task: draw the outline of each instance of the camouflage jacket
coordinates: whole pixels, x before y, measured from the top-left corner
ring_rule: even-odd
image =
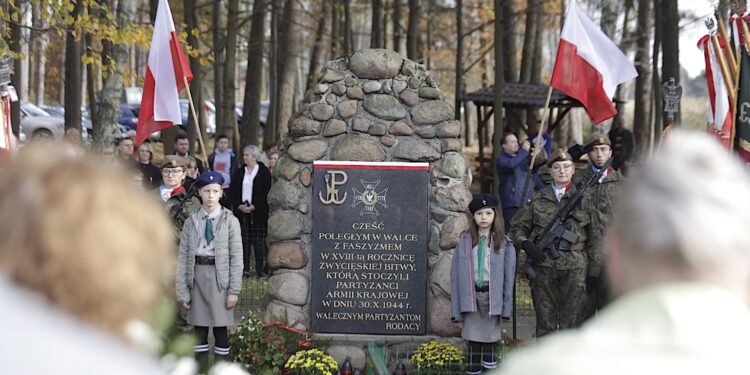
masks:
[[[614,170],[607,174],[601,182],[593,185],[586,192],[589,204],[586,206],[591,224],[591,249],[590,258],[596,258],[596,264],[603,265],[603,239],[612,220],[616,204],[621,190],[625,180],[621,173]],[[592,177],[594,173],[589,165],[586,168],[575,173],[573,180],[576,185],[583,183]],[[599,267],[589,267],[589,274],[593,276],[599,276],[601,272],[601,266]]]
[[[183,204],[182,209],[178,211],[174,217],[172,215],[173,208],[178,205],[180,201],[184,199],[187,193],[184,188],[181,188],[172,195],[165,203],[166,210],[173,224],[173,228],[175,236],[176,244],[179,240],[184,223],[191,213],[199,209],[201,205],[200,200],[194,195]]]
[[[564,195],[559,203],[550,185],[546,185],[543,189],[535,192],[531,203],[520,210],[514,218],[510,232],[511,239],[520,247],[525,240],[534,240],[541,234],[557,212],[570,198],[577,191],[573,185]],[[562,270],[581,269],[591,265],[588,259],[590,230],[589,217],[584,208],[588,203],[585,196],[583,201],[578,204],[572,215],[575,219],[568,219],[564,224],[567,229],[578,235],[578,242],[571,244],[572,251],[560,251],[561,257],[554,261],[546,252],[547,259],[541,263],[535,263],[534,267],[548,267]]]

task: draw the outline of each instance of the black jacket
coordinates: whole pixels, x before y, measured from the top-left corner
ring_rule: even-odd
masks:
[[[161,170],[157,167],[151,163],[147,164],[143,164],[139,162],[136,162],[137,166],[136,167],[143,175],[143,187],[147,190],[152,190],[158,188],[162,182]]]
[[[251,215],[253,226],[267,226],[269,210],[267,198],[271,185],[271,174],[267,167],[262,162],[258,162],[259,170],[253,181],[252,203],[255,207],[255,211]],[[245,166],[243,165],[233,174],[229,190],[229,196],[230,204],[239,219],[245,214],[236,208],[242,203],[242,187],[245,174]]]

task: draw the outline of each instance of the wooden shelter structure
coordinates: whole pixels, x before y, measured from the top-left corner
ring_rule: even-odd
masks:
[[[479,151],[476,161],[480,162],[479,175],[482,192],[489,193],[492,185],[493,173],[493,162],[492,157],[484,157],[484,150],[487,144],[492,145],[489,135],[490,120],[494,112],[494,86],[488,86],[463,96],[461,101],[468,102],[473,102],[477,108],[477,117],[478,121],[477,134],[479,145]],[[542,109],[544,107],[549,86],[541,84],[507,82],[503,84],[502,94],[503,107],[507,109],[530,110]],[[547,123],[549,132],[554,131],[571,109],[583,106],[579,101],[555,89],[552,93],[549,105],[550,109]],[[522,125],[526,120],[518,118],[513,120]],[[529,129],[521,125],[522,129],[528,134]],[[512,111],[506,111],[506,123],[508,113],[516,113]],[[468,141],[468,133],[466,137]]]

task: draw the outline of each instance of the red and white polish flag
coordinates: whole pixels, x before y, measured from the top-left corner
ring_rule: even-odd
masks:
[[[698,41],[698,47],[703,52],[706,66],[705,70],[710,101],[710,107],[708,113],[708,131],[716,137],[725,148],[730,149],[731,143],[732,119],[729,100],[729,94],[723,77],[720,70],[720,66],[714,49],[712,47],[709,35],[706,35]]]
[[[147,139],[150,134],[182,122],[179,100],[179,93],[185,86],[183,77],[186,77],[188,82],[192,80],[193,76],[177,35],[169,6],[167,0],[159,0],[145,78],[136,134],[136,145],[140,144]]]
[[[559,44],[554,68],[550,84],[555,88],[578,100],[583,104],[594,123],[598,124],[615,116],[617,112],[612,102],[617,85],[638,76],[635,67],[621,51],[578,7],[575,0],[571,0],[569,4]]]

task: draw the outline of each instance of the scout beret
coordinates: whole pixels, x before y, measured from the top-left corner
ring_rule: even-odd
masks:
[[[593,132],[589,137],[587,141],[587,147],[589,147],[601,145],[607,145],[611,146],[611,142],[608,136],[605,134],[597,132]]]
[[[571,155],[562,148],[558,148],[558,149],[554,151],[551,155],[547,164],[548,167],[551,167],[554,162],[561,161],[574,161],[574,160]]]
[[[485,208],[491,208],[495,209],[498,206],[499,202],[498,198],[496,196],[487,194],[479,194],[475,195],[469,205],[469,209],[472,214],[476,213],[479,210]]]
[[[216,184],[223,185],[224,181],[224,177],[220,173],[213,171],[206,171],[199,175],[195,181],[196,187],[201,188],[210,184]]]
[[[174,168],[181,167],[185,168],[188,162],[182,157],[175,155],[168,155],[163,158],[162,162],[161,169],[166,168]]]

